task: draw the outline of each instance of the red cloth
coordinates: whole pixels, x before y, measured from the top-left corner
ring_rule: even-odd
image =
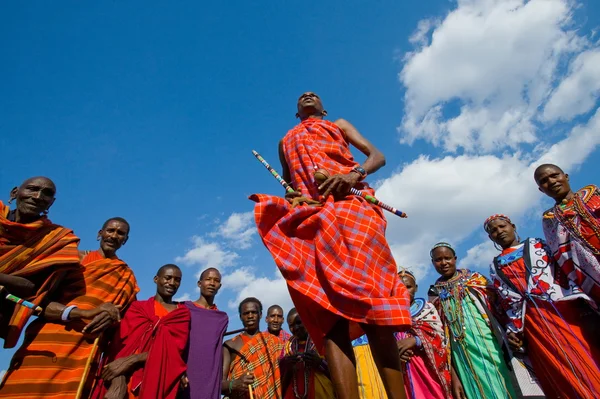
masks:
[[[337,202],[331,197],[320,207],[301,206],[294,208],[283,198],[259,194],[251,197],[256,202],[255,217],[259,233],[286,281],[293,301],[305,326],[319,351],[323,352],[325,336],[340,318],[359,323],[393,326],[401,331],[411,325],[408,294],[397,275],[396,265],[384,236],[386,224],[381,209],[370,204],[362,197],[351,195]],[[283,139],[283,148],[294,188],[305,196],[319,199],[319,194],[313,175],[315,169],[324,168],[331,174],[348,173],[359,164],[354,161],[343,131],[335,124],[324,120],[307,119],[290,131]],[[357,188],[373,194],[367,183],[360,183]],[[352,329],[350,338],[357,338],[363,333],[358,329]]]
[[[506,283],[516,292],[527,299],[526,306],[515,312],[520,316],[524,313],[523,320],[512,316],[511,321],[518,327],[523,328],[527,352],[537,377],[546,396],[550,398],[595,398],[600,390],[600,342],[598,338],[600,330],[600,317],[590,309],[583,299],[574,297],[560,297],[556,287],[544,285],[543,262],[531,262],[532,266],[527,266],[524,257],[522,256],[510,262],[498,266]],[[536,243],[535,247],[544,260],[549,259],[541,243]],[[517,253],[517,248],[509,248],[502,251],[501,257]],[[536,285],[527,284],[532,278]],[[503,306],[509,310],[514,309],[507,305]],[[504,288],[496,284],[498,290]]]
[[[190,314],[188,309],[182,305],[162,317],[156,315],[154,297],[144,301],[136,301],[130,307],[121,322],[119,329],[119,338],[117,359],[135,354],[148,352],[148,356],[144,366],[133,373],[130,384],[135,394],[141,399],[153,399],[157,398],[170,399],[175,399],[178,391],[181,376],[186,370],[186,364],[182,357],[188,341],[189,332]],[[93,398],[103,398],[105,389],[96,391]]]

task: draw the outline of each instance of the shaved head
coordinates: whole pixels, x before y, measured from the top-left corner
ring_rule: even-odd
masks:
[[[537,183],[539,181],[539,177],[542,172],[543,171],[547,169],[553,169],[559,172],[564,174],[564,171],[558,166],[554,164],[542,164],[537,167],[534,172],[534,178]]]

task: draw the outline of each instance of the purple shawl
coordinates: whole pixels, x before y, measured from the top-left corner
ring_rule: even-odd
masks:
[[[189,346],[187,357],[187,374],[189,381],[189,387],[181,397],[189,399],[219,399],[221,395],[221,389],[223,360],[222,356],[223,352],[222,345],[223,336],[228,325],[228,317],[226,313],[218,310],[211,310],[197,307],[190,301],[184,303],[190,311],[191,315]]]

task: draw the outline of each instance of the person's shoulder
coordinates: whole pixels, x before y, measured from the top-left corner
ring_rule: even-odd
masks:
[[[596,186],[591,184],[583,187],[576,192],[578,196],[582,198],[585,203],[589,200],[594,196],[596,196],[600,195],[600,189]]]

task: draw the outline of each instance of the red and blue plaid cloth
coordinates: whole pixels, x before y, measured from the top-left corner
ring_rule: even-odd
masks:
[[[291,296],[303,322],[318,350],[322,353],[325,336],[341,317],[353,322],[395,327],[402,331],[411,325],[408,294],[397,275],[397,267],[384,236],[386,224],[382,211],[359,196],[350,195],[336,202],[331,195],[321,207],[301,206],[294,208],[283,198],[260,194],[250,197],[256,202],[255,217],[259,233],[287,282]],[[294,189],[306,196],[318,199],[319,195],[313,176],[315,170],[323,168],[331,174],[347,173],[358,164],[353,159],[343,131],[334,123],[316,119],[307,119],[293,129],[284,137],[283,146]],[[351,329],[351,339],[357,338],[363,333],[358,329]],[[365,182],[356,187],[373,193]]]

